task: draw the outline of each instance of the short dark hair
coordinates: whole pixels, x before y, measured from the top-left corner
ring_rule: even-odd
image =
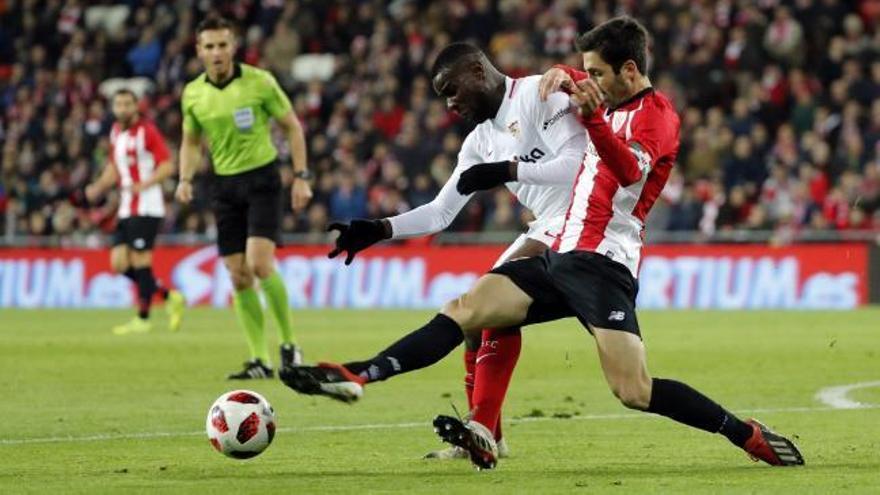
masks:
[[[200,21],[196,29],[196,34],[197,36],[204,31],[211,30],[217,30],[228,29],[235,34],[235,24],[230,20],[224,17],[216,15],[210,15],[201,21]]]
[[[432,80],[440,72],[455,65],[465,57],[484,57],[483,51],[474,44],[463,42],[454,42],[444,47],[437,56],[432,66],[431,75]]]
[[[576,48],[581,52],[596,51],[602,59],[612,67],[615,73],[619,73],[622,66],[627,60],[633,60],[642,75],[647,73],[647,51],[648,33],[644,26],[633,18],[626,16],[621,16],[609,20],[595,27],[578,38],[576,42]]]
[[[114,100],[117,96],[124,95],[129,95],[137,104],[138,98],[134,91],[128,88],[120,88],[113,93],[113,98]]]

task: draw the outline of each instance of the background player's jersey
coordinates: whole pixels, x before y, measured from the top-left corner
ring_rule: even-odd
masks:
[[[644,220],[665,184],[677,155],[679,146],[679,118],[668,98],[650,88],[612,111],[606,111],[602,117],[616,138],[629,145],[637,144],[641,150],[629,150],[634,154],[636,166],[641,170],[640,180],[626,186],[622,185],[606,163],[601,160],[591,140],[575,183],[562,234],[553,247],[560,252],[579,250],[595,251],[623,264],[637,277],[643,242]]]
[[[113,125],[110,135],[110,159],[119,174],[120,200],[118,218],[137,216],[164,217],[165,212],[163,196],[160,184],[156,184],[137,193],[131,190],[132,185],[141,183],[151,178],[159,165],[171,157],[164,140],[154,124],[140,119],[125,130],[117,122]]]
[[[507,78],[505,96],[495,117],[479,124],[466,138],[459,153],[457,164],[450,178],[432,202],[406,213],[389,218],[395,238],[413,237],[440,231],[447,227],[471,197],[459,194],[456,189],[460,174],[475,164],[511,160],[519,162],[518,181],[506,184],[522,205],[528,207],[537,219],[544,220],[565,214],[572,183],[579,167],[587,141],[586,132],[576,118],[568,97],[561,93],[551,94],[546,101],[541,101],[538,90],[539,75],[519,79]]]

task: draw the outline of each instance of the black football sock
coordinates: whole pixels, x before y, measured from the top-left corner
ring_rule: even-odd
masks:
[[[131,268],[129,268],[129,269],[122,273],[122,274],[132,282],[137,284],[137,279],[135,273],[135,269]]]
[[[439,361],[463,342],[463,332],[458,324],[446,315],[438,314],[424,326],[403,337],[373,358],[366,361],[345,363],[344,365],[348,370],[365,378],[368,382],[385,380],[395,375],[417,370],[431,365]]]
[[[151,267],[135,268],[134,273],[138,289],[139,308],[138,315],[141,319],[147,319],[149,315],[152,298],[157,289],[155,279],[152,273]]]
[[[652,384],[652,393],[649,406],[647,411],[665,416],[681,423],[713,433],[720,433],[736,445],[742,448],[752,433],[752,427],[721,407],[721,406],[694,389],[683,383],[673,380],[654,378]]]

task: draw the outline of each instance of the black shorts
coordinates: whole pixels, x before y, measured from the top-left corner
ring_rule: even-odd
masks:
[[[153,249],[155,241],[162,219],[158,217],[140,216],[127,217],[119,220],[113,235],[112,243],[114,247],[120,245],[126,245],[132,249],[138,251],[148,251]]]
[[[577,251],[563,253],[547,250],[543,255],[511,261],[494,268],[490,273],[505,275],[534,300],[530,307],[524,325],[539,323],[572,316],[577,317],[589,330],[590,326],[629,332],[641,336],[635,310],[635,301],[638,289],[638,282],[624,265],[595,252]]]
[[[239,174],[227,176],[215,176],[213,184],[212,199],[217,227],[219,255],[224,256],[245,252],[247,237],[261,237],[269,239],[280,245],[282,207],[282,184],[276,161],[271,164]]]

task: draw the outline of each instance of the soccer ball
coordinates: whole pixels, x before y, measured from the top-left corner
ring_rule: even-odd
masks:
[[[273,440],[276,428],[274,410],[265,398],[255,392],[247,390],[235,390],[221,395],[209,409],[206,421],[206,431],[210,442],[216,450],[227,456],[239,459],[245,459],[257,456],[267,448]]]

